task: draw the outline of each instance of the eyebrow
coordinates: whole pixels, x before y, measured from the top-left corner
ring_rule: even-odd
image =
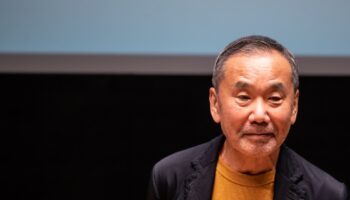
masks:
[[[285,91],[285,88],[283,84],[279,82],[275,83],[270,84],[269,88],[273,90],[280,91]],[[239,81],[235,83],[234,87],[236,87],[238,89],[245,89],[250,87],[251,85],[252,84],[243,81]]]
[[[242,89],[247,88],[251,85],[249,83],[241,81],[237,81],[239,82],[236,82],[234,86],[238,89]]]
[[[279,83],[272,83],[270,87],[272,89],[278,91],[283,91],[281,92],[285,91],[285,88],[283,84],[278,82]]]

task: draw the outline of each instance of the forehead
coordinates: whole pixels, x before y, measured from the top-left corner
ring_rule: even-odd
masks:
[[[239,81],[244,83],[245,82],[253,84],[261,84],[273,82],[280,82],[284,85],[288,86],[292,84],[292,71],[291,66],[287,59],[277,51],[273,50],[271,51],[257,52],[250,54],[245,54],[241,53],[235,54],[229,57],[224,64],[224,74],[223,81],[235,82]]]

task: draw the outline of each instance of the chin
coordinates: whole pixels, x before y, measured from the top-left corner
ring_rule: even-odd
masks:
[[[275,140],[268,140],[270,141],[265,142],[267,141],[241,141],[239,145],[240,146],[241,152],[247,156],[252,156],[256,157],[261,156],[268,156],[274,153],[278,150],[278,146]]]

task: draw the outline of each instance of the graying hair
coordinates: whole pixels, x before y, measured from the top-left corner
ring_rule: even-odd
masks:
[[[283,56],[287,59],[290,64],[292,72],[292,81],[295,92],[299,87],[299,80],[298,69],[296,64],[294,55],[286,48],[275,40],[265,36],[254,35],[243,37],[236,40],[227,45],[218,56],[215,62],[212,78],[212,84],[217,91],[219,84],[223,78],[224,74],[224,65],[228,58],[235,54],[241,53],[248,54],[256,53],[259,51],[268,51],[275,50],[279,52]]]

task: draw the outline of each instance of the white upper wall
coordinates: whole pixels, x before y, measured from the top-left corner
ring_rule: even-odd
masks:
[[[243,35],[258,34],[266,35],[276,39],[297,55],[316,56],[350,56],[350,0],[297,0],[291,1],[277,0],[147,0],[7,0],[0,0],[0,53],[50,53],[135,54],[185,54],[206,55],[217,54],[229,42]]]

